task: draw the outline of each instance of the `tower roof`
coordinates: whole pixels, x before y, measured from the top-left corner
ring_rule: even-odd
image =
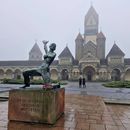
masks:
[[[84,40],[80,32],[79,33],[76,39],[77,40]]]
[[[91,4],[91,6],[88,11],[85,17],[86,17],[86,21],[87,19],[88,18],[90,17],[88,16],[94,15],[97,20],[98,18],[98,14],[93,6]]]
[[[58,55],[59,58],[66,57],[70,57],[74,59],[74,58],[68,47],[66,46],[59,56]]]
[[[37,43],[36,42],[32,48],[29,53],[38,52],[42,54],[42,53]]]
[[[125,55],[123,51],[114,43],[114,44],[107,56],[107,57],[110,56],[124,56]]]
[[[106,38],[102,32],[101,30],[101,32],[97,34],[97,40],[99,38],[103,39],[107,39]]]
[[[96,11],[93,6],[91,6],[88,11],[86,15],[85,14],[84,28],[85,26],[84,31],[84,35],[97,35],[98,31],[99,19],[99,17]]]

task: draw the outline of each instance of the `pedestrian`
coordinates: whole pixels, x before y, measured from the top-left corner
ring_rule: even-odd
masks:
[[[83,88],[86,88],[86,83],[85,78],[84,76],[82,80],[84,81],[82,81],[83,85]]]
[[[82,86],[82,78],[80,76],[79,81],[79,88],[83,87]]]

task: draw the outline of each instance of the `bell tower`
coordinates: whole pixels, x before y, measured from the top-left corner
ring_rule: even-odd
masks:
[[[96,45],[96,36],[98,33],[99,18],[99,17],[93,6],[91,6],[89,10],[88,11],[88,12],[85,17],[84,26],[84,37],[86,42],[91,41],[95,43]]]

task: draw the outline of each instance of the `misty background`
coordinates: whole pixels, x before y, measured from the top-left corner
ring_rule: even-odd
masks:
[[[28,54],[30,50],[33,46],[36,40],[42,52],[44,52],[43,45],[41,41],[44,40],[49,40],[51,44],[53,42],[57,43],[57,48],[56,52],[58,56],[64,48],[65,48],[67,44],[74,57],[75,55],[75,39],[80,31],[82,35],[84,32],[84,18],[88,10],[92,4],[95,9],[99,15],[99,32],[100,28],[106,37],[106,55],[111,48],[115,40],[116,43],[126,55],[125,58],[130,57],[130,1],[128,0],[122,1],[124,0],[93,0],[92,2],[89,0],[0,0],[0,60],[28,60]]]

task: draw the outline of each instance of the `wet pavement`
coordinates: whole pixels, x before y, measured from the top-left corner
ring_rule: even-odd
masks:
[[[8,123],[7,115],[8,111],[8,101],[4,102],[0,102],[0,130],[48,130],[130,130],[130,106],[114,105],[108,105],[106,106],[103,101],[102,98],[95,96],[91,96],[75,94],[66,94],[65,99],[65,112],[63,116],[58,120],[56,124],[52,126],[53,125],[34,124],[18,122],[10,122]]]
[[[86,88],[79,88],[78,83],[79,82],[68,82],[68,84],[67,85],[63,85],[61,86],[66,88],[65,89],[66,93],[71,94],[75,94],[88,95],[99,96],[103,97],[105,102],[117,103],[121,103],[121,104],[125,103],[126,104],[130,104],[130,89],[128,88],[107,88],[102,85],[104,83],[94,82],[87,82],[86,84]],[[3,84],[0,84],[0,97],[3,96],[2,92],[6,92],[12,89],[18,89],[24,85]],[[36,87],[41,87],[41,85],[31,85],[31,87],[38,88]]]
[[[103,98],[111,99],[115,99],[125,101],[127,100],[129,103],[130,95],[130,89],[120,89],[116,88],[114,89],[110,88],[106,88],[101,85],[103,83],[87,83],[87,87],[85,88],[79,88],[77,82],[70,82],[65,87],[66,91],[65,102],[65,112],[63,116],[58,120],[56,124],[52,126],[50,125],[35,124],[16,122],[8,122],[8,101],[4,102],[0,102],[0,130],[130,130],[130,106],[128,105],[110,105],[104,103]],[[6,88],[12,89],[21,87],[21,85],[6,85]],[[8,96],[8,92],[4,93],[0,93],[0,95],[7,96]],[[35,85],[32,87],[41,87],[39,86],[35,86]],[[0,85],[0,88],[5,86]]]
[[[86,83],[86,88],[79,88],[78,83],[79,82],[69,82],[67,86],[66,87],[66,92],[68,93],[77,94],[92,95],[96,96],[100,96],[107,99],[111,99],[124,100],[129,100],[130,102],[130,89],[128,88],[109,88],[105,87],[102,85],[103,83],[92,82]]]
[[[100,83],[96,82],[90,82],[86,83],[86,88],[79,88],[78,83],[79,82],[68,82],[68,84],[67,85],[63,85],[60,87],[65,87],[65,89],[66,93],[71,94],[75,94],[88,95],[99,96],[103,97],[104,101],[108,103],[108,102],[113,103],[126,104],[130,104],[130,89],[128,88],[107,88],[102,85],[104,83],[98,82]],[[1,93],[3,92],[7,92],[12,89],[18,89],[24,85],[3,84],[0,84],[0,100],[2,96],[3,99],[4,94]],[[35,88],[39,88],[43,86],[39,85],[31,85],[31,87]],[[6,98],[7,96],[9,94],[6,94]]]
[[[107,88],[101,85],[104,83],[90,82],[86,83],[86,88],[79,88],[78,83],[79,82],[68,82],[68,84],[61,87],[65,87],[66,93],[74,94],[89,95],[100,96],[104,98],[111,99],[126,100],[130,100],[130,89],[128,88]],[[15,85],[11,84],[13,85],[7,84],[8,85],[4,84],[0,84],[0,94],[3,91],[9,91],[11,89],[17,89],[23,86],[24,85]],[[31,87],[41,87],[41,85],[31,85]]]

